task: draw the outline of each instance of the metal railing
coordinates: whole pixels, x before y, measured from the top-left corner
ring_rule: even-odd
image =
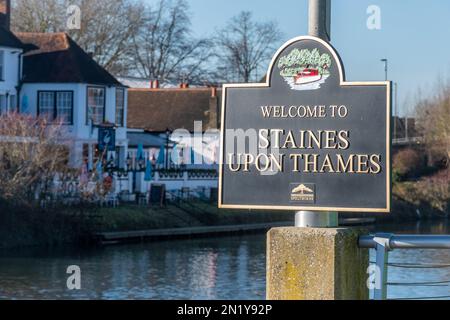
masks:
[[[424,265],[399,263],[393,264],[388,263],[389,252],[395,249],[450,249],[450,236],[444,235],[397,235],[386,233],[380,233],[373,235],[361,236],[359,239],[359,246],[362,248],[376,249],[376,259],[375,263],[377,268],[378,278],[377,280],[379,284],[374,286],[374,300],[383,300],[387,299],[387,289],[388,285],[426,285],[430,286],[447,285],[450,281],[445,281],[421,283],[387,283],[388,266],[398,267],[419,268],[435,268],[450,267],[450,265]],[[438,298],[446,298],[444,297],[435,297]]]

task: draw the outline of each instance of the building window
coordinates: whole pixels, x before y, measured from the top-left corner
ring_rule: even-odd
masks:
[[[88,91],[87,120],[87,124],[89,124],[89,120],[92,120],[92,125],[98,125],[104,123],[105,117],[105,88],[99,87],[88,87]]]
[[[116,125],[120,127],[124,126],[124,114],[125,94],[125,90],[122,88],[117,88],[116,91]]]
[[[54,92],[39,92],[38,107],[38,113],[40,117],[45,118],[50,121],[54,119],[55,115],[54,106],[55,108],[55,97]]]
[[[4,51],[1,51],[0,49],[0,81],[3,81],[5,79],[4,76],[4,64],[5,66],[4,59],[4,55],[5,57]]]
[[[38,94],[38,113],[40,117],[43,117],[50,121],[56,120],[56,119],[60,120],[62,124],[73,124],[73,91],[40,91]]]
[[[72,124],[73,122],[73,93],[71,92],[57,92],[56,95],[56,115],[58,119],[62,121],[62,123],[67,124]]]

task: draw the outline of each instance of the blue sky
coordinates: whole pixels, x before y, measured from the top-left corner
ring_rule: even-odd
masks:
[[[332,12],[331,43],[338,50],[344,63],[347,80],[356,81],[384,80],[384,67],[380,59],[389,58],[389,79],[398,83],[399,111],[401,115],[408,111],[412,111],[412,104],[420,87],[425,95],[431,92],[430,87],[441,77],[447,78],[450,74],[450,0],[332,0]],[[213,34],[216,29],[225,26],[230,18],[244,10],[251,11],[257,21],[275,20],[284,34],[280,45],[291,38],[307,34],[308,16],[307,12],[308,0],[189,0],[193,32],[200,37]],[[378,5],[381,10],[381,30],[369,30],[365,24],[369,16],[366,12],[369,5]],[[156,0],[146,0],[151,3]]]

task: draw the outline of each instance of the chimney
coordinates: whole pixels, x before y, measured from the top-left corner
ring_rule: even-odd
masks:
[[[211,96],[209,99],[209,113],[208,111],[209,117],[209,128],[212,129],[218,129],[219,127],[219,115],[218,117],[219,111],[219,100],[217,94],[217,88],[212,86],[211,91]]]
[[[11,1],[9,0],[0,0],[0,27],[2,27],[7,30],[10,30],[10,26],[11,6]]]

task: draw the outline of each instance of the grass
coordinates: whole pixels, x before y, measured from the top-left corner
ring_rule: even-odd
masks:
[[[102,232],[111,231],[124,231],[168,228],[198,226],[228,225],[237,224],[259,223],[281,221],[289,221],[293,220],[294,216],[291,212],[266,212],[250,210],[232,210],[218,209],[215,205],[192,201],[188,210],[183,210],[174,205],[168,205],[164,208],[156,207],[148,207],[133,205],[127,205],[114,208],[100,208],[95,214],[98,220],[98,230]]]

